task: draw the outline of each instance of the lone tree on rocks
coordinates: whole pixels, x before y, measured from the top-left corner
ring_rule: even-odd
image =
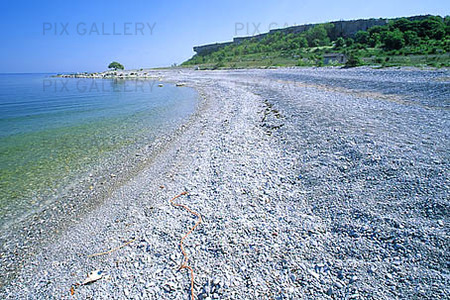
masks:
[[[110,63],[108,67],[108,68],[116,70],[120,69],[121,70],[125,69],[123,68],[125,67],[121,64],[115,61],[114,61]]]

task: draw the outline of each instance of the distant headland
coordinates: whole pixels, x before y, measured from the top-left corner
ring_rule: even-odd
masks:
[[[195,55],[181,66],[195,66],[202,69],[242,68],[278,67],[291,66],[308,66],[341,65],[347,67],[352,67],[364,65],[380,67],[403,66],[430,67],[450,67],[450,16],[445,17],[429,15],[418,15],[409,17],[389,19],[387,18],[338,21],[316,24],[308,24],[283,28],[252,36],[236,37],[230,42],[208,44],[194,47]]]
[[[194,46],[193,49],[196,53],[201,55],[216,51],[226,46],[234,44],[239,44],[247,40],[254,40],[252,39],[260,40],[270,34],[276,33],[289,34],[297,34],[302,33],[314,27],[324,23],[318,23],[316,24],[307,24],[276,29],[273,29],[268,32],[252,36],[236,37],[230,42],[215,43],[198,46]],[[380,18],[376,19],[373,18],[369,19],[347,20],[330,22],[327,24],[332,24],[333,28],[331,34],[337,37],[354,37],[358,31],[365,31],[374,26],[383,26],[389,24],[390,21],[400,19],[398,18],[394,19]],[[412,21],[420,21],[431,16],[432,15],[420,15],[418,16],[405,17],[405,19]]]

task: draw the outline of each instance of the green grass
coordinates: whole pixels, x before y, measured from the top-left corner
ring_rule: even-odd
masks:
[[[385,26],[375,26],[365,31],[358,32],[354,38],[341,39],[337,34],[332,23],[317,24],[313,28],[301,33],[287,33],[277,32],[269,34],[260,39],[250,39],[234,44],[229,45],[210,53],[198,54],[182,64],[182,66],[196,66],[209,69],[291,66],[323,66],[323,54],[336,52],[345,54],[353,61],[352,66],[360,65],[393,66],[419,66],[448,67],[450,63],[450,17],[430,16],[425,19],[413,21],[402,19],[393,20]]]
[[[311,55],[282,56],[278,54],[257,55],[253,54],[243,56],[226,61],[218,62],[211,62],[194,65],[200,67],[200,69],[231,69],[254,68],[285,67],[300,66],[308,67],[320,66],[319,59]],[[423,67],[450,67],[450,53],[438,55],[388,55],[380,53],[376,55],[371,55],[368,53],[364,56],[359,56],[363,65],[383,67],[408,66]],[[335,63],[324,66],[342,66],[344,65]],[[190,65],[182,65],[185,67],[193,67]]]

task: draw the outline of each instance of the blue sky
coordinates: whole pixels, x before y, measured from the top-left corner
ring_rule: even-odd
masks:
[[[235,36],[242,36],[265,32],[272,28],[310,23],[363,18],[393,17],[426,14],[450,15],[450,1],[399,0],[357,1],[304,0],[294,1],[286,0],[268,1],[264,0],[196,1],[83,1],[16,1],[1,1],[0,8],[3,13],[0,21],[3,31],[0,52],[1,61],[0,72],[55,72],[100,71],[105,69],[109,62],[116,60],[129,68],[168,66],[174,63],[180,63],[193,55],[192,46],[230,40]]]

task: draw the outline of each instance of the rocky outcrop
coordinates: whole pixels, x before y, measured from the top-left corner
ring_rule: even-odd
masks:
[[[366,30],[374,26],[378,25],[380,26],[388,24],[388,22],[396,19],[386,19],[381,18],[379,19],[364,19],[345,21],[341,21],[329,22],[334,25],[334,27],[331,32],[332,38],[341,37],[352,37],[360,30]],[[260,40],[270,33],[281,32],[286,34],[293,33],[301,33],[319,24],[305,24],[303,25],[294,26],[278,29],[274,29],[262,34],[252,36],[240,37],[235,37],[232,41],[228,42],[209,44],[200,46],[196,46],[192,49],[198,54],[207,54],[218,50],[226,46],[233,44],[238,44],[245,40],[254,39]],[[426,15],[422,16],[406,17],[410,20],[420,20],[428,17],[430,15]]]

